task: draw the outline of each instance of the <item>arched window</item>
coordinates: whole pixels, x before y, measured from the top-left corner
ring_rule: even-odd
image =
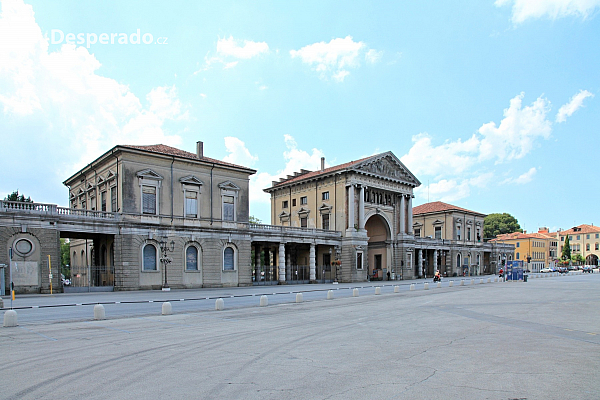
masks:
[[[196,271],[199,269],[198,262],[198,249],[194,246],[190,246],[186,248],[185,260],[186,258],[185,267],[186,271]]]
[[[235,252],[233,248],[231,247],[227,247],[224,249],[223,258],[223,270],[226,271],[231,271],[235,270]]]
[[[457,254],[457,267],[460,267],[461,265],[461,255],[459,254]]]
[[[151,244],[146,244],[143,249],[143,271],[153,271],[157,270],[157,256],[156,247]]]
[[[76,259],[76,255],[77,255],[75,251],[73,251],[72,258],[70,261],[71,265],[72,266],[76,266],[77,264]]]
[[[83,250],[81,250],[81,264],[82,266],[86,266],[88,265],[88,261],[86,257],[85,251]]]

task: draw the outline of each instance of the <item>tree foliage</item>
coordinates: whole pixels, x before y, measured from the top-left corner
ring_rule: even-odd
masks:
[[[61,262],[61,272],[68,278],[70,278],[70,242],[62,238],[60,240]]]
[[[484,220],[484,238],[495,238],[497,235],[502,234],[517,232],[521,232],[523,231],[520,226],[517,219],[511,215],[507,213],[493,213],[486,216]]]
[[[19,193],[18,189],[12,193],[4,198],[4,201],[25,202],[29,203],[33,203],[33,200],[29,197],[25,198],[24,194],[19,194]]]
[[[566,261],[571,259],[571,251],[570,244],[569,235],[566,235],[565,242],[562,251],[561,258]]]
[[[262,222],[261,220],[256,217],[251,215],[249,218],[249,223],[256,224],[261,224]]]

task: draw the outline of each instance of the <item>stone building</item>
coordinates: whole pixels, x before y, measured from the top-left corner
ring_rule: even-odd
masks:
[[[301,171],[273,183],[264,191],[271,195],[271,224],[284,227],[315,229],[341,232],[340,240],[334,251],[328,246],[293,247],[291,251],[300,259],[317,259],[316,263],[325,267],[332,261],[339,261],[336,271],[337,279],[346,282],[363,281],[367,279],[388,279],[388,271],[390,279],[403,278],[412,278],[414,274],[413,262],[414,240],[411,229],[413,189],[421,184],[393,153],[386,152],[325,169],[325,160],[321,159],[321,168],[317,171]],[[319,277],[311,275],[311,281]]]

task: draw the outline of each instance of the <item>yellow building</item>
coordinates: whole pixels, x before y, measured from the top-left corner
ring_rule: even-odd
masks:
[[[600,228],[592,225],[583,224],[564,231],[557,232],[557,236],[559,243],[559,250],[558,255],[561,256],[566,236],[568,235],[571,249],[571,255],[579,254],[583,256],[586,265],[590,265],[597,266],[600,255]]]
[[[516,260],[524,261],[527,270],[534,272],[539,272],[547,266],[553,267],[553,260],[551,256],[551,246],[552,238],[542,233],[527,233],[516,232],[507,234],[497,235],[496,239],[492,239],[491,242],[496,242],[514,245],[514,252],[513,259]]]

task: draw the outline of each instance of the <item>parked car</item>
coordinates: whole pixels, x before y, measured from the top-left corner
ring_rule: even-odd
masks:
[[[567,268],[568,267],[558,267],[558,272],[561,273],[567,273],[569,272]]]
[[[554,271],[551,268],[547,267],[544,268],[539,271],[542,273],[549,273]]]

